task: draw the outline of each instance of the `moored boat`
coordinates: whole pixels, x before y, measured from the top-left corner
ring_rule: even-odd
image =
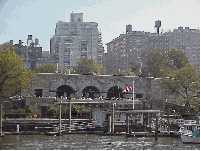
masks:
[[[199,144],[200,142],[200,129],[196,129],[192,134],[181,134],[181,141],[184,143],[192,143]]]

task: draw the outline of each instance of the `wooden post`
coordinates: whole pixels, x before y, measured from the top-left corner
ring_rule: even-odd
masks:
[[[151,133],[152,132],[151,127],[152,118],[152,114],[149,114],[148,112],[149,124],[149,129],[150,127],[149,132]]]
[[[69,123],[70,131],[68,132],[71,132],[71,98],[69,98]]]
[[[2,105],[0,105],[0,138],[2,135]]]
[[[157,141],[158,137],[158,116],[156,114],[156,118],[155,131],[155,141]]]
[[[111,117],[112,121],[112,129],[111,127],[112,130],[112,134],[114,134],[114,126],[115,122],[114,117],[114,104],[112,104],[112,119]]]
[[[59,135],[61,135],[61,108],[62,100],[61,103],[59,105]]]
[[[127,130],[127,134],[129,134],[129,113],[127,113],[126,116],[126,124]]]
[[[112,115],[108,116],[108,130],[110,134],[111,132],[111,116]]]
[[[168,133],[170,130],[170,125],[169,118],[170,108],[168,108],[168,114],[167,118],[168,124]]]

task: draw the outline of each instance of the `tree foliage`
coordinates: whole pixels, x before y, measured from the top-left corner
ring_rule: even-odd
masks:
[[[58,109],[53,107],[52,105],[48,105],[47,109],[47,113],[48,117],[53,117],[57,115],[58,113]]]
[[[166,73],[168,66],[168,56],[163,52],[159,49],[156,49],[156,50],[152,52],[153,51],[148,50],[143,53],[142,56],[144,66],[142,70],[143,70],[143,75],[148,76],[159,77],[163,77]]]
[[[168,54],[165,54],[161,49],[157,49],[153,51],[148,50],[143,53],[142,54],[143,66],[142,71],[144,76],[163,77],[167,76],[170,73],[187,65],[188,65],[190,60],[187,58],[185,53],[179,50],[175,49],[171,49]]]
[[[85,114],[90,112],[92,110],[88,107],[83,106],[85,105],[80,106],[82,105],[73,105],[73,109],[77,114],[81,114],[85,113]]]
[[[77,63],[77,66],[71,68],[73,69],[75,73],[80,74],[81,74],[94,73],[92,72],[103,74],[104,72],[103,68],[101,68],[99,64],[94,62],[94,60],[85,58],[81,58]]]
[[[169,60],[170,63],[171,61],[173,65],[172,68],[175,69],[179,69],[189,64],[190,63],[190,59],[188,58],[187,57],[185,53],[185,52],[175,49],[171,49],[169,52],[168,56]]]
[[[200,75],[196,70],[194,66],[190,65],[186,66],[184,66],[184,67],[177,70],[176,70],[168,75],[168,77],[162,79],[161,86],[165,91],[167,95],[174,95],[181,99],[180,103],[184,105],[188,108],[190,105],[190,104],[195,107],[196,101],[197,101],[196,98],[199,99],[200,97]]]
[[[135,73],[131,71],[124,70],[120,73],[123,75],[128,76],[135,76]]]
[[[10,51],[11,48],[6,44],[5,44],[1,47],[5,49],[1,49],[0,52],[0,96],[6,97],[18,94],[22,89],[31,89],[32,87],[32,86],[30,83],[32,77],[33,79],[34,75],[32,71],[28,71],[24,66],[23,68],[23,60],[22,56],[17,55],[13,50]]]
[[[135,62],[131,61],[130,63],[131,71],[132,73],[136,74],[136,75],[140,73],[140,65]]]
[[[34,111],[31,105],[29,104],[27,104],[25,108],[25,112],[28,113],[33,113]]]
[[[36,73],[55,73],[57,70],[57,66],[53,64],[47,64],[45,65],[44,65],[36,67],[35,72]],[[58,72],[61,72],[61,70],[62,69],[58,68]]]

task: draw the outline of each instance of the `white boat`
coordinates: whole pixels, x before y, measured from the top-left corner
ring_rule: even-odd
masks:
[[[200,129],[196,129],[192,134],[181,134],[181,139],[183,143],[192,143],[199,144],[200,142]]]
[[[197,129],[199,129],[200,125],[199,125],[195,123],[185,123],[181,128],[180,126],[180,130],[178,132],[179,135],[184,134],[191,134]]]

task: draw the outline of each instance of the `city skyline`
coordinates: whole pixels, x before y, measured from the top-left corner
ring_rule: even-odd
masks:
[[[39,0],[31,1],[20,0],[16,1],[0,0],[0,17],[2,20],[0,31],[0,44],[13,40],[15,45],[21,39],[26,45],[27,35],[33,35],[33,39],[38,38],[40,41],[40,46],[43,47],[43,51],[46,51],[50,49],[50,38],[54,35],[57,21],[70,21],[70,12],[79,13],[84,13],[84,22],[94,22],[98,23],[98,28],[102,33],[103,46],[107,49],[105,44],[113,40],[113,39],[126,32],[125,26],[129,24],[133,25],[133,31],[145,31],[154,33],[155,31],[154,25],[156,20],[160,20],[162,22],[161,29],[164,33],[169,30],[177,29],[179,26],[188,27],[192,29],[196,29],[200,28],[200,0],[170,0],[164,1],[158,0],[150,1],[146,0],[140,1],[134,1],[128,0],[124,1],[116,0],[107,1],[109,0],[83,1],[78,0],[74,1],[62,1],[64,0],[56,1],[37,1]]]

